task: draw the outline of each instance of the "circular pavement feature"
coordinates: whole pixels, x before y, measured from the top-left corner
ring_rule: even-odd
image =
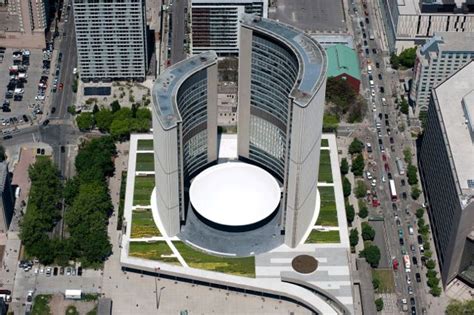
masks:
[[[270,217],[275,211],[279,204],[281,196],[280,186],[274,177],[266,171],[256,166],[240,162],[228,162],[230,163],[219,164],[208,168],[195,177],[191,184],[190,191],[190,200],[193,207],[198,214],[207,220],[213,223],[224,226],[233,227],[250,226],[258,223]]]
[[[307,255],[300,255],[295,257],[294,257],[292,261],[292,266],[294,270],[300,273],[307,274],[314,272],[317,268],[318,266],[318,262],[313,256]]]

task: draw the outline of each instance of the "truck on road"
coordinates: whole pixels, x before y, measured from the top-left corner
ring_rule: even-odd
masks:
[[[67,299],[80,300],[82,297],[82,290],[71,289],[67,289],[66,291],[65,289],[65,299]]]

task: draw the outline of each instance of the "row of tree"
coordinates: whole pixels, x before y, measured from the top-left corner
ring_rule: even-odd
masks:
[[[133,104],[131,108],[121,108],[118,101],[114,101],[111,105],[111,109],[102,108],[100,109],[95,104],[93,112],[86,112],[82,113],[75,118],[78,126],[81,131],[86,131],[95,128],[99,129],[102,133],[110,133],[111,136],[118,140],[124,140],[129,138],[130,133],[135,132],[147,132],[151,127],[151,121],[152,117],[149,109],[141,107],[137,104]]]
[[[112,158],[116,153],[115,145],[112,137],[104,137],[84,143],[80,147],[75,162],[77,175],[69,180],[63,185],[57,169],[50,159],[41,159],[29,168],[29,175],[31,182],[31,186],[26,213],[20,225],[20,236],[28,256],[35,257],[45,264],[55,262],[61,265],[65,265],[71,260],[79,260],[85,266],[98,266],[111,254],[111,246],[107,233],[108,217],[113,210],[106,179],[114,173],[114,166]],[[66,228],[64,239],[53,235],[52,231],[61,218],[61,208],[65,207],[64,221]]]

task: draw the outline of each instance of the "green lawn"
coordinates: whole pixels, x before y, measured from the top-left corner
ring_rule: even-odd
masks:
[[[152,153],[139,153],[137,154],[136,163],[136,171],[154,171],[154,154]]]
[[[322,231],[312,230],[305,243],[340,243],[339,231]]]
[[[320,195],[321,201],[321,205],[319,215],[317,220],[316,225],[331,226],[338,226],[337,213],[336,205],[335,201],[334,188],[332,187],[318,187]]]
[[[47,315],[51,314],[51,310],[49,304],[50,301],[52,296],[50,295],[38,295],[34,298],[33,307],[31,313],[33,315]]]
[[[329,146],[328,139],[321,139],[321,147],[327,147]]]
[[[135,179],[134,194],[133,205],[139,205],[146,206],[150,205],[151,194],[153,189],[155,185],[155,179],[153,175],[149,176],[136,176]]]
[[[379,287],[377,291],[379,293],[394,293],[395,291],[394,278],[392,269],[373,269],[372,272],[373,279],[378,278],[380,283]]]
[[[137,150],[153,150],[153,140],[148,140],[142,139],[137,141]]]
[[[226,273],[236,275],[250,277],[255,277],[255,257],[246,257],[234,258],[222,257],[210,255],[194,249],[182,242],[172,242],[176,247],[186,262],[190,267],[218,272]]]
[[[132,213],[132,221],[131,234],[131,238],[137,238],[157,236],[162,236],[156,225],[153,219],[152,213],[150,209],[144,210],[134,210]]]
[[[321,150],[320,152],[320,156],[319,175],[318,180],[319,182],[323,182],[332,183],[333,181],[331,169],[330,152],[329,150]]]
[[[165,263],[179,264],[178,258],[172,257],[163,257],[163,255],[167,256],[168,255],[172,255],[172,251],[168,245],[165,241],[160,241],[156,242],[130,242],[129,249],[129,255],[132,256],[145,259],[156,260],[161,261]]]
[[[117,226],[117,230],[121,230],[122,228],[123,221],[124,205],[126,189],[127,173],[127,171],[122,171],[121,183],[120,190],[120,196],[118,214]]]

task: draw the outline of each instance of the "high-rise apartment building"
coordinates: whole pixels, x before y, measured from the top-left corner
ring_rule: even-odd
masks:
[[[168,235],[173,236],[178,233],[188,211],[190,183],[193,178],[204,173],[235,172],[236,176],[221,176],[218,181],[230,181],[240,176],[238,169],[257,181],[261,178],[273,177],[278,182],[275,193],[274,184],[266,191],[277,204],[276,209],[262,199],[262,208],[268,206],[261,219],[255,219],[255,213],[250,213],[251,219],[238,221],[251,223],[237,228],[237,220],[231,220],[229,229],[249,229],[281,212],[279,225],[286,244],[292,247],[298,245],[317,213],[316,203],[320,145],[327,70],[327,62],[324,50],[315,40],[298,30],[286,25],[254,15],[243,14],[241,18],[238,97],[238,137],[237,152],[239,163],[214,169],[209,168],[218,161],[217,121],[217,55],[213,52],[201,53],[176,64],[167,69],[158,77],[153,89],[153,123],[155,158],[156,202],[161,220]],[[240,215],[237,211],[221,216],[227,210],[217,207],[215,214],[222,217],[222,221]],[[234,207],[240,200],[234,199],[239,189],[237,184],[228,202]],[[196,206],[192,199],[192,189],[191,185],[191,203]],[[211,194],[206,197],[209,202]]]
[[[432,233],[439,261],[442,281],[445,286],[459,274],[464,275],[466,281],[473,285],[474,255],[473,237],[474,233],[474,164],[473,160],[474,152],[474,80],[474,61],[471,62],[453,74],[447,79],[432,90],[430,104],[428,111],[427,124],[420,152],[420,173],[427,201]]]
[[[115,79],[130,80],[145,80],[147,64],[146,39],[145,10],[145,0],[73,0],[78,62],[81,80],[86,81],[110,81]]]
[[[412,47],[416,44],[420,44],[438,32],[452,32],[467,33],[474,32],[474,8],[471,0],[457,0],[453,1],[433,0],[381,0],[381,7],[383,14],[383,20],[390,51],[400,53],[404,48]]]
[[[443,32],[437,33],[422,46],[417,49],[417,55],[414,70],[414,78],[410,93],[410,99],[416,103],[417,111],[426,111],[428,108],[432,88],[440,83],[473,59],[474,59],[474,33],[464,33]]]
[[[6,162],[1,162],[0,165],[0,233],[6,233],[9,227],[13,216],[14,208],[14,195],[13,190],[11,184],[12,179],[8,171],[8,167]]]
[[[23,48],[45,48],[46,40],[45,34],[50,22],[50,0],[10,0],[8,1],[0,2],[0,46],[6,47]]]
[[[240,34],[239,21],[240,16],[244,13],[255,14],[266,18],[268,13],[268,0],[192,0],[191,4],[192,6],[191,16],[192,26],[192,53],[197,54],[204,51],[213,50],[220,55],[233,54],[237,54],[239,50],[239,38]]]

